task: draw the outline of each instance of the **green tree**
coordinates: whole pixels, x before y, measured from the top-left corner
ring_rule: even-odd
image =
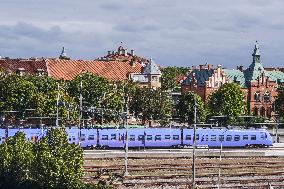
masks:
[[[34,165],[31,172],[34,179],[38,181],[43,188],[54,189],[75,189],[80,188],[82,184],[80,180],[83,175],[83,154],[82,149],[78,146],[74,144],[69,144],[67,136],[64,129],[59,128],[57,129],[50,129],[45,137],[42,138],[39,142],[35,144],[34,151],[35,156],[34,161]]]
[[[20,186],[24,183],[27,182],[31,175],[29,171],[32,164],[33,158],[33,152],[32,147],[33,147],[32,143],[26,140],[23,132],[17,132],[14,137],[9,138],[4,142],[0,146],[0,188],[16,188]]]
[[[278,90],[278,94],[275,101],[276,112],[278,113],[281,118],[284,118],[284,86],[281,86]]]
[[[225,115],[229,118],[227,119],[231,122],[234,122],[238,116],[246,114],[246,104],[244,95],[239,85],[234,83],[227,83],[223,85],[209,97],[208,106],[210,115],[214,116],[221,115]]]
[[[34,98],[36,94],[36,88],[34,84],[26,79],[26,77],[21,76],[14,74],[13,74],[6,76],[0,83],[0,101],[2,105],[0,112],[1,111],[18,111],[17,116],[17,117],[21,117],[23,116],[26,109],[29,109],[33,107],[34,99]]]
[[[155,90],[147,88],[137,88],[132,94],[129,104],[131,114],[132,113],[136,116],[141,116],[142,118],[142,122],[156,120],[163,124],[166,124],[171,116],[171,108],[172,106],[169,94],[159,89]]]
[[[200,96],[192,92],[188,92],[186,93],[181,95],[179,102],[177,106],[178,115],[179,115],[181,121],[190,124],[194,123],[194,112],[195,103],[196,101],[197,113],[197,122],[201,122],[205,121],[206,113],[205,107],[203,102]]]
[[[180,87],[180,86],[176,81],[177,77],[181,75],[186,75],[188,68],[184,67],[166,67],[161,69],[162,75],[161,82],[161,86],[162,90],[171,90],[178,91]]]

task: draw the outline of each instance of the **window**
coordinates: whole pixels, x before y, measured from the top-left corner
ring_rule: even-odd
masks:
[[[152,76],[152,81],[158,81],[158,77],[156,76]]]
[[[232,140],[232,136],[231,135],[227,135],[226,137],[226,141],[231,141]]]
[[[152,135],[147,135],[147,140],[152,140]]]
[[[235,141],[239,141],[240,139],[240,135],[235,135],[234,138]]]
[[[94,135],[89,135],[88,138],[88,140],[94,140],[95,139]]]
[[[155,137],[155,141],[159,140],[160,142],[161,138],[161,135],[156,135]]]
[[[260,99],[260,92],[255,92],[254,96],[254,100],[257,101],[261,100]]]
[[[108,135],[102,135],[102,140],[108,140]]]
[[[116,134],[111,134],[111,140],[116,140]]]
[[[186,135],[186,139],[184,140],[191,140],[191,135]]]
[[[135,135],[130,135],[130,141],[135,141]]]
[[[179,140],[179,135],[173,135],[173,140]]]
[[[75,140],[75,136],[73,136],[73,140]]]
[[[172,139],[171,138],[171,136],[169,135],[165,135],[165,139],[168,140]]]
[[[260,138],[264,140],[266,137],[267,139],[266,133],[262,133],[261,131]]]
[[[86,136],[84,135],[86,134],[81,134],[81,141],[85,141]]]
[[[256,140],[256,135],[251,135],[251,140]]]
[[[211,141],[216,141],[216,135],[211,135]]]
[[[270,93],[267,91],[265,92],[263,97],[264,101],[270,101]]]
[[[199,134],[196,134],[196,140],[199,140]]]
[[[248,135],[243,135],[243,140],[248,140]]]
[[[145,136],[143,135],[139,135],[138,137],[138,141],[142,141],[145,140]]]
[[[219,141],[224,141],[224,135],[219,135]]]
[[[69,138],[69,141],[73,140],[71,139],[73,138]]]

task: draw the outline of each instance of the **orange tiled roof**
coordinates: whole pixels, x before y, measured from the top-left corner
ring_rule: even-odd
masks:
[[[128,61],[110,61],[88,60],[76,60],[54,59],[46,59],[47,72],[49,76],[54,77],[52,78],[59,79],[70,80],[72,79],[81,73],[87,71],[92,73],[110,80],[119,81],[128,79],[128,73],[141,73],[142,66],[138,63],[134,63],[135,66],[131,66]]]

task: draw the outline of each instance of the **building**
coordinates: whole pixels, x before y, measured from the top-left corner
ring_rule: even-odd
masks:
[[[196,93],[201,96],[204,101],[208,100],[209,95],[218,89],[222,85],[226,83],[236,83],[240,85],[241,89],[244,93],[249,106],[249,110],[253,115],[257,116],[261,116],[269,118],[273,115],[273,104],[277,95],[277,90],[278,86],[284,84],[284,68],[264,68],[260,60],[260,53],[259,44],[256,42],[254,49],[252,62],[247,69],[243,69],[243,66],[238,66],[236,70],[232,69],[225,69],[218,65],[217,68],[213,68],[211,64],[201,65],[200,64],[199,68],[193,67],[189,72],[188,76],[183,80],[182,85],[182,93],[189,91],[192,91]]]
[[[38,75],[46,75],[58,80],[70,80],[84,72],[90,72],[106,79],[117,82],[123,81],[132,80],[142,86],[154,88],[158,88],[162,85],[160,80],[161,74],[159,67],[152,59],[148,60],[135,55],[133,49],[129,54],[126,48],[119,46],[117,51],[108,51],[108,55],[95,60],[73,60],[68,57],[65,49],[63,48],[59,58],[38,58],[20,59],[0,58],[0,68],[9,73],[17,73],[21,75],[25,74]]]

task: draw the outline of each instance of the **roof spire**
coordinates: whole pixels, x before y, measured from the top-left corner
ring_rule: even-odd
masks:
[[[260,63],[260,50],[258,41],[256,41],[253,54],[252,53],[253,59],[253,63]]]
[[[61,59],[65,59],[69,60],[70,59],[67,55],[66,50],[65,52],[65,48],[63,45],[61,53],[59,57]]]

